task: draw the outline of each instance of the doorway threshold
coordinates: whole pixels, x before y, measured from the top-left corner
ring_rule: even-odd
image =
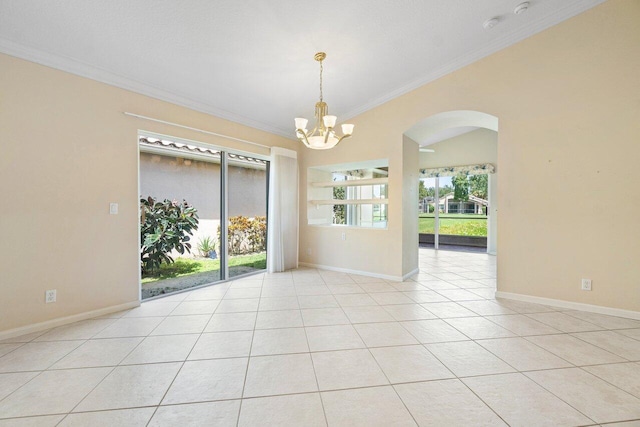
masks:
[[[485,247],[466,246],[458,245],[443,244],[439,244],[438,250],[451,251],[459,252],[482,253],[487,253],[487,248]],[[422,243],[418,246],[421,248],[425,248],[434,249],[434,244],[426,243]]]

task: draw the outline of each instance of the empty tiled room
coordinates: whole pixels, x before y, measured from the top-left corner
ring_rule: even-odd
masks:
[[[0,226],[0,426],[640,426],[640,235],[638,231],[640,161],[640,2],[633,0],[580,0],[417,2],[168,1],[112,2],[0,0]]]

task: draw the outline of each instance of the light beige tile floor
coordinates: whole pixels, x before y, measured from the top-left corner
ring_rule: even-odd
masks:
[[[144,303],[138,308],[0,342],[0,426],[398,426],[503,426],[640,425],[640,321],[495,298],[495,257],[481,254],[420,249],[420,273],[404,282],[312,269],[301,269],[278,274],[261,274]]]

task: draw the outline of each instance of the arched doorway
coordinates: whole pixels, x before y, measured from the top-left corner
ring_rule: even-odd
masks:
[[[463,213],[467,211],[474,213],[486,212],[486,240],[469,238],[455,238],[447,236],[445,240],[453,244],[457,242],[470,245],[485,244],[487,253],[497,255],[497,146],[498,118],[486,113],[467,110],[457,110],[435,114],[417,123],[403,134],[420,145],[420,175],[423,179],[434,178],[437,194],[431,194],[426,202],[422,198],[420,207],[427,212],[432,210],[434,218],[433,235],[434,247],[438,249],[440,238],[440,212],[448,214],[452,211]],[[442,194],[438,190],[444,181],[446,190],[452,189],[451,180],[461,176],[478,176],[486,174],[486,197],[476,197],[471,195],[464,200],[449,204],[454,194]]]

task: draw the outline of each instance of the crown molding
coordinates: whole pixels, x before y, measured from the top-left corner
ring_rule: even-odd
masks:
[[[267,132],[292,139],[291,132],[286,132],[281,129],[212,106],[203,102],[187,98],[133,79],[128,78],[65,56],[53,54],[31,47],[20,44],[0,37],[0,52],[5,54],[69,73],[150,97],[184,107]]]
[[[600,4],[608,0],[590,0],[583,2],[575,2],[553,13],[535,21],[518,31],[497,39],[485,47],[469,54],[463,55],[445,64],[434,71],[420,78],[398,88],[384,95],[341,115],[341,121],[346,121],[396,98],[447,75],[492,54],[497,52],[564,21]]]

